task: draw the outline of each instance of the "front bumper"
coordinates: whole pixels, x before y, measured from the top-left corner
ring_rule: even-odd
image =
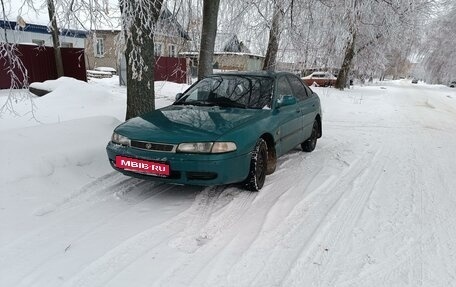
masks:
[[[138,178],[171,183],[178,184],[199,185],[206,186],[235,183],[240,182],[247,178],[250,166],[251,153],[240,155],[235,153],[213,154],[196,154],[174,153],[149,151],[120,145],[109,142],[106,148],[110,164],[116,170],[126,175]],[[152,175],[148,175],[120,169],[115,166],[115,159],[117,155],[140,159],[167,163],[170,167],[170,177],[161,177]]]

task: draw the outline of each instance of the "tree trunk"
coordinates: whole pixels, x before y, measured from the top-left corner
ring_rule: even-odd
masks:
[[[346,47],[344,59],[336,81],[335,88],[342,90],[349,84],[349,75],[353,60],[356,53],[355,47],[357,32],[358,25],[360,17],[359,5],[361,1],[359,0],[354,0],[351,3],[353,7],[350,8],[348,22],[349,20],[349,29],[350,37]]]
[[[48,8],[49,19],[51,23],[51,31],[53,43],[54,52],[55,60],[57,75],[58,78],[64,76],[64,71],[62,58],[61,54],[59,36],[59,32],[56,19],[54,1],[52,0],[47,0]]]
[[[202,79],[204,77],[213,73],[213,58],[215,42],[216,35],[217,29],[217,22],[219,6],[220,0],[204,0],[203,5],[203,15],[202,32],[200,46],[198,69],[198,79]]]
[[[337,80],[336,81],[335,88],[342,90],[345,88],[349,80],[348,78],[350,71],[350,70],[355,53],[355,48],[356,32],[353,32],[352,37],[347,46],[345,53],[345,55],[342,66],[338,74]]]
[[[279,3],[275,2],[272,23],[270,30],[267,50],[262,69],[265,70],[274,71],[276,67],[276,61],[278,50],[280,37],[281,19],[282,21],[283,12],[279,4]]]
[[[136,1],[129,0],[125,0],[121,2],[121,11],[124,18],[129,17],[133,19],[124,20],[129,24],[123,26],[125,34],[126,47],[125,54],[127,66],[127,103],[126,120],[140,115],[155,109],[154,78],[154,70],[155,60],[154,51],[153,28],[159,17],[163,0],[149,0],[145,2],[142,12],[147,11],[148,15],[147,19],[148,23],[143,23],[145,15],[140,15],[138,11],[133,7]]]

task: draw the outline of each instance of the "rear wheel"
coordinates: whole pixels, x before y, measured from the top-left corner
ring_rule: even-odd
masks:
[[[245,189],[252,191],[258,191],[263,187],[265,180],[267,168],[267,157],[268,159],[267,150],[267,144],[261,137],[257,142],[252,153],[250,164],[250,168],[248,176],[244,183]]]
[[[311,152],[315,149],[317,142],[319,126],[319,124],[317,120],[315,120],[313,125],[312,132],[312,133],[309,139],[308,139],[301,144],[301,147],[304,152]]]

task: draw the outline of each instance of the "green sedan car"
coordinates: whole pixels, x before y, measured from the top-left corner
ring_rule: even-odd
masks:
[[[277,158],[299,145],[306,152],[314,151],[318,138],[322,137],[322,115],[319,97],[294,74],[282,72],[234,72],[211,75],[195,83],[182,94],[177,94],[175,102],[171,105],[129,120],[116,128],[107,147],[108,158],[113,168],[129,176],[178,184],[201,185],[205,186],[235,183],[241,183],[248,190],[257,191],[261,189],[265,181],[265,177],[275,171]]]

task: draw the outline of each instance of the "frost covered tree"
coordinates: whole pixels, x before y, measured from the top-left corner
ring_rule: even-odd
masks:
[[[198,72],[198,80],[212,73],[213,69],[212,67],[215,42],[217,31],[217,22],[220,0],[203,0],[203,14],[202,27],[200,47],[199,51]]]
[[[155,25],[159,17],[163,2],[163,0],[119,0],[121,13],[122,28],[126,46],[125,53],[127,64],[127,106],[126,119],[132,118],[144,113],[155,109],[154,76],[154,65],[155,61],[154,50],[154,43],[153,38]]]
[[[430,23],[427,27],[425,37],[422,44],[420,54],[425,72],[424,77],[428,82],[432,83],[447,84],[451,81],[456,80],[456,38],[453,36],[456,35],[456,2],[450,2],[443,11],[439,11],[438,15]]]
[[[3,41],[0,42],[0,58],[4,59],[8,67],[1,67],[7,70],[7,73],[10,77],[10,92],[5,102],[0,107],[0,116],[3,112],[8,111],[14,113],[14,103],[19,101],[30,100],[30,97],[25,93],[12,93],[12,89],[27,88],[28,86],[28,72],[20,57],[15,43],[10,42],[6,29],[4,29]],[[8,16],[6,12],[5,2],[4,0],[0,0],[2,19],[7,20]],[[31,104],[32,109],[31,112],[33,117],[34,109],[33,101]]]
[[[263,65],[263,70],[268,70],[273,71],[276,67],[276,62],[279,45],[281,30],[281,26],[283,18],[285,13],[283,5],[282,0],[275,0],[273,6],[274,4],[272,19],[270,27],[268,44],[266,53]]]

